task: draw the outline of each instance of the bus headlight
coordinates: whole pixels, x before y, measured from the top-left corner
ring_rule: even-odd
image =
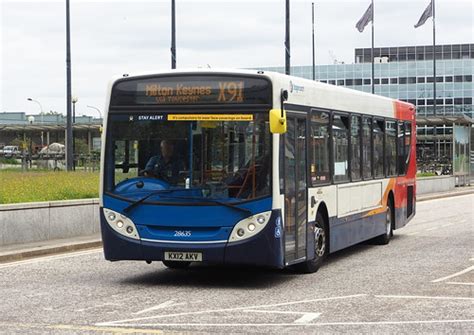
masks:
[[[103,210],[107,222],[111,228],[120,234],[129,238],[136,239],[140,239],[138,232],[135,225],[132,220],[124,215],[109,209],[105,208]]]
[[[260,213],[255,215],[251,216],[240,221],[235,225],[233,229],[229,239],[229,243],[236,242],[252,237],[256,235],[265,228],[266,225],[269,221],[271,215],[271,211]]]

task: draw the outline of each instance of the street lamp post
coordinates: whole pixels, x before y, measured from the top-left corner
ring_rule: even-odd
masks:
[[[100,109],[94,106],[88,105],[87,106],[88,108],[95,109],[99,114],[101,120],[102,118],[102,114],[100,110],[98,110]]]
[[[72,136],[73,148],[72,152],[73,162],[72,160],[73,166],[73,170],[75,170],[76,163],[75,154],[76,156],[75,143],[75,137],[74,126],[76,122],[75,115],[75,106],[78,101],[78,98],[75,96],[72,97],[73,111],[72,110],[73,117],[72,124],[73,122],[72,131]]]
[[[73,162],[72,141],[72,134],[71,111],[71,64],[70,23],[70,0],[66,0],[66,75],[67,79],[66,94],[67,99],[66,106],[67,110],[66,123],[66,132],[65,136],[66,152],[66,165],[67,171],[71,171],[73,166]]]
[[[40,108],[41,123],[43,126],[43,109],[41,103],[37,100],[31,98],[27,98],[28,101],[37,103],[38,104]],[[43,131],[41,131],[41,146],[42,148],[44,144],[43,137]]]
[[[99,108],[95,107],[96,106],[87,105],[87,107],[93,109],[97,111],[99,115],[101,120],[101,124],[99,128],[99,132],[101,135],[102,131],[102,127],[104,120],[103,122],[102,114]],[[93,143],[92,145],[91,134],[89,130],[88,133],[88,141],[89,151],[89,155],[91,154]],[[94,170],[94,167],[93,168]]]
[[[172,14],[171,21],[171,67],[172,69],[176,69],[176,23],[175,4],[175,0],[171,0],[171,9],[172,11],[171,16]]]
[[[40,108],[40,114],[42,118],[43,113],[43,109],[41,103],[37,100],[31,98],[27,98],[28,101],[34,102],[38,104]],[[41,122],[43,122],[43,119],[41,119]]]
[[[312,76],[313,82],[315,79],[315,46],[314,27],[314,1],[312,4]]]
[[[285,25],[285,74],[290,75],[290,56],[291,58],[290,51],[290,0],[286,0]]]

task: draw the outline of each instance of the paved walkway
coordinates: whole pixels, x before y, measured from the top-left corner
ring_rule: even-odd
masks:
[[[37,242],[25,244],[4,246],[5,247],[0,247],[0,263],[16,261],[45,255],[69,252],[79,250],[95,248],[102,246],[102,242],[99,234],[82,237],[78,237],[66,239],[61,239]]]
[[[468,186],[464,187],[456,187],[453,191],[437,193],[433,193],[420,195],[417,195],[417,201],[423,201],[441,198],[451,197],[456,196],[474,193],[474,186]]]
[[[25,244],[0,247],[0,263],[16,261],[50,254],[54,254],[101,247],[102,245],[100,234],[90,236],[56,240],[38,242]],[[474,193],[474,186],[467,187],[461,187],[449,192],[435,193],[434,194],[418,195],[417,198],[417,202],[441,198],[451,197]]]

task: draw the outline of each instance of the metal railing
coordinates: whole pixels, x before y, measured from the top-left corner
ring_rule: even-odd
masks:
[[[30,155],[26,153],[9,154],[5,155],[0,154],[0,169],[16,169],[25,171],[28,170],[46,170],[61,171],[66,170],[65,157],[65,153],[59,153],[37,154]],[[95,172],[100,170],[100,155],[96,152],[91,154],[78,154],[74,156],[75,168],[80,171]]]

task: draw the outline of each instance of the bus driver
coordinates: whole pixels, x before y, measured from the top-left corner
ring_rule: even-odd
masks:
[[[179,176],[179,172],[184,169],[182,162],[174,153],[174,145],[171,141],[167,140],[162,140],[160,144],[161,155],[152,156],[147,163],[144,170],[144,175],[148,177],[154,177],[162,180],[172,185],[176,185],[178,181]]]

